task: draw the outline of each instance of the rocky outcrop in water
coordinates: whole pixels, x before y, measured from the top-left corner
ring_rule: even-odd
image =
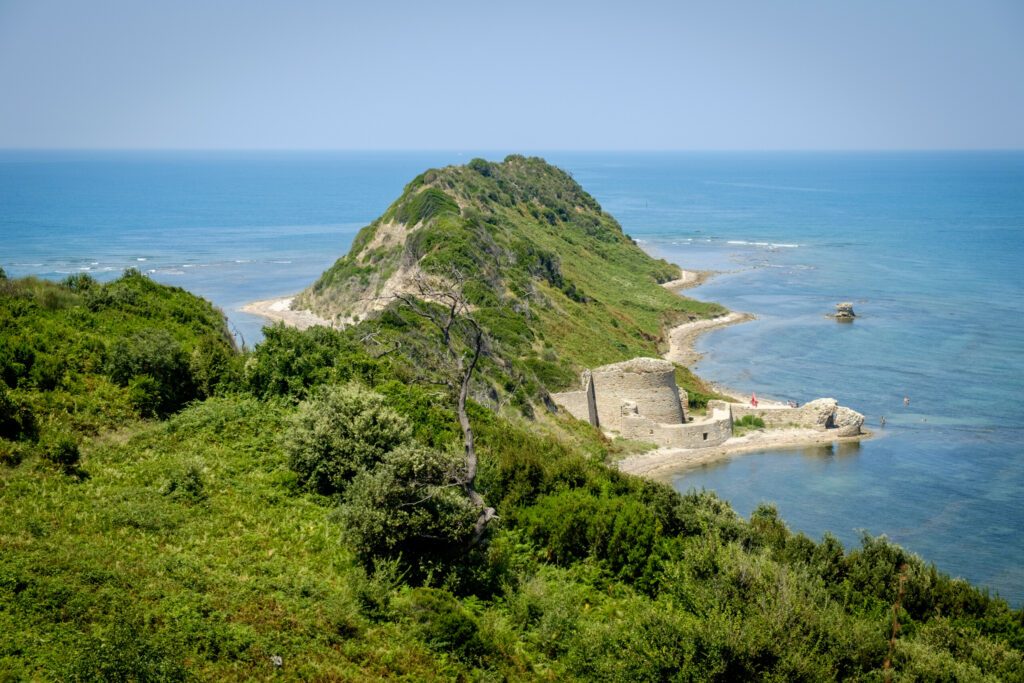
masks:
[[[831,317],[838,321],[852,321],[856,316],[853,309],[853,304],[850,302],[842,302],[836,304],[836,312],[829,317]]]

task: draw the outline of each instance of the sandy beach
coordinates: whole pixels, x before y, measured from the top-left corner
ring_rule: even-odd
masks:
[[[751,431],[731,438],[719,446],[694,449],[662,448],[629,456],[616,464],[621,471],[656,480],[665,479],[676,473],[735,455],[768,450],[806,447],[837,442],[841,443],[856,442],[871,435],[867,433],[852,437],[837,437],[831,433],[812,429],[790,428]],[[732,312],[716,318],[683,323],[668,332],[669,349],[662,356],[667,360],[692,368],[703,356],[695,350],[695,343],[701,335],[718,328],[754,320],[755,316],[749,313]],[[715,275],[713,271],[683,271],[683,277],[662,286],[675,291],[696,287]],[[786,409],[786,404],[760,397],[759,407]],[[716,390],[740,403],[746,400],[735,391],[716,386]]]
[[[732,456],[767,450],[801,448],[832,443],[853,443],[868,437],[870,433],[852,437],[836,437],[826,432],[809,429],[774,429],[750,432],[741,436],[731,438],[720,446],[696,449],[662,448],[629,456],[618,462],[617,467],[621,471],[655,480],[667,479],[674,474]]]
[[[753,320],[756,316],[746,313],[731,312],[726,315],[710,319],[694,321],[682,324],[670,330],[668,334],[669,350],[662,356],[667,360],[690,367],[698,362],[702,355],[695,350],[695,344],[700,335],[714,329]]]
[[[715,275],[716,271],[705,270],[701,271],[695,271],[681,270],[681,274],[680,278],[663,283],[662,286],[671,291],[679,291],[699,286]]]
[[[617,466],[621,471],[653,479],[664,479],[675,473],[734,455],[772,449],[797,448],[833,442],[852,442],[868,436],[838,438],[829,433],[815,430],[793,428],[749,432],[741,436],[731,438],[720,446],[698,449],[662,448],[630,456],[619,462]],[[671,329],[668,334],[669,348],[662,356],[667,360],[689,367],[697,363],[702,355],[695,350],[695,345],[700,336],[712,330],[752,320],[756,317],[749,313],[731,312],[716,318],[688,322]],[[242,307],[242,311],[301,329],[319,325],[331,327],[331,322],[307,310],[292,310],[292,306],[293,296],[251,302]],[[678,292],[699,286],[715,275],[714,271],[683,271],[680,278],[662,284],[667,289]],[[741,402],[746,400],[735,391],[716,386],[716,390]],[[760,398],[761,407],[786,407],[783,403]]]
[[[252,302],[244,305],[241,311],[263,317],[274,322],[282,322],[286,325],[302,330],[318,325],[332,327],[331,322],[318,316],[308,309],[292,310],[291,305],[295,295],[286,297]]]

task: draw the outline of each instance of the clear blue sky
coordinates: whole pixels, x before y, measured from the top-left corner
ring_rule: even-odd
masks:
[[[557,1],[295,1],[0,0],[0,147],[41,148],[420,149],[889,149],[1024,148],[1024,0],[814,0],[561,2]]]

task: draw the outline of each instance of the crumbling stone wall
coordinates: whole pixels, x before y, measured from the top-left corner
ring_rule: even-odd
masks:
[[[843,406],[839,406],[837,400],[830,398],[820,398],[796,408],[768,406],[756,408],[744,403],[726,403],[722,401],[709,401],[709,409],[714,405],[727,405],[731,408],[733,419],[739,420],[748,415],[761,418],[767,428],[782,428],[793,427],[823,431],[834,430],[837,437],[860,435],[864,419],[863,415]]]
[[[598,423],[603,429],[621,432],[622,422],[621,408],[623,401],[631,401],[635,403],[639,414],[655,423],[680,424],[686,422],[682,403],[686,393],[681,394],[675,382],[675,367],[671,362],[652,358],[637,358],[627,361],[592,369],[592,383],[595,397]]]
[[[671,362],[652,358],[636,358],[629,361],[600,367],[582,374],[580,390],[553,394],[552,399],[575,417],[607,431],[616,432],[626,438],[651,442],[663,447],[698,448],[720,445],[731,437],[733,421],[749,415],[761,418],[769,429],[791,427],[829,431],[837,437],[860,435],[864,419],[862,415],[829,398],[817,399],[797,408],[778,406],[753,407],[746,404],[714,400],[708,402],[708,417],[687,423],[685,412],[686,394],[678,389],[675,380],[675,368]]]
[[[709,411],[710,418],[683,424],[665,424],[657,423],[639,414],[632,412],[632,406],[625,406],[626,413],[622,417],[621,435],[626,438],[652,442],[662,447],[685,448],[700,448],[720,445],[732,436],[732,417],[728,405]]]

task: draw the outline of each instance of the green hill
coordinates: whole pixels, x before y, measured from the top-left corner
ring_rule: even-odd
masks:
[[[498,515],[477,535],[478,505],[467,492],[463,425],[459,423],[459,385],[444,383],[457,357],[471,358],[474,327],[456,324],[450,348],[422,314],[443,311],[437,304],[396,304],[345,330],[270,328],[257,348],[241,353],[229,344],[221,315],[206,301],[131,272],[107,285],[76,277],[61,283],[0,279],[0,681],[364,680],[865,681],[1024,681],[1024,613],[878,537],[847,551],[829,534],[817,541],[789,530],[771,506],[761,506],[746,521],[709,491],[684,494],[616,471],[605,464],[623,447],[583,423],[544,411],[531,420],[529,406],[542,404],[545,377],[575,348],[558,326],[558,312],[575,311],[570,327],[621,339],[626,348],[652,348],[661,325],[694,304],[669,296],[669,317],[654,309],[618,327],[600,320],[601,296],[621,314],[644,309],[606,283],[614,272],[657,301],[661,266],[635,249],[610,218],[598,220],[616,257],[604,271],[582,273],[563,251],[545,276],[501,262],[473,291],[469,314],[485,321],[491,340],[466,408],[480,462],[473,489]],[[416,211],[399,203],[388,211],[430,231],[450,220],[456,236],[474,221],[438,197],[421,195]],[[513,158],[502,165],[510,174],[534,166],[563,190],[576,184],[541,162]],[[452,238],[423,253],[470,257],[478,254]],[[375,290],[370,269],[366,281],[341,278],[347,292]],[[476,161],[470,168],[438,171],[491,179]],[[494,226],[495,244],[515,238],[516,230]],[[445,276],[450,262],[416,261]],[[579,190],[572,204],[599,216]],[[575,224],[560,231],[582,241]]]
[[[723,313],[722,307],[680,297],[659,285],[680,276],[678,267],[645,254],[608,213],[565,172],[539,159],[512,155],[499,164],[475,159],[468,164],[427,171],[413,180],[385,213],[358,233],[348,254],[337,261],[294,304],[334,321],[359,321],[393,303],[395,292],[411,291],[410,280],[422,272],[449,278],[453,269],[466,278],[466,295],[495,338],[511,346],[517,358],[543,364],[546,350],[554,349],[564,372],[548,374],[566,383],[581,368],[642,355],[656,355],[666,329],[688,316],[705,317]]]

